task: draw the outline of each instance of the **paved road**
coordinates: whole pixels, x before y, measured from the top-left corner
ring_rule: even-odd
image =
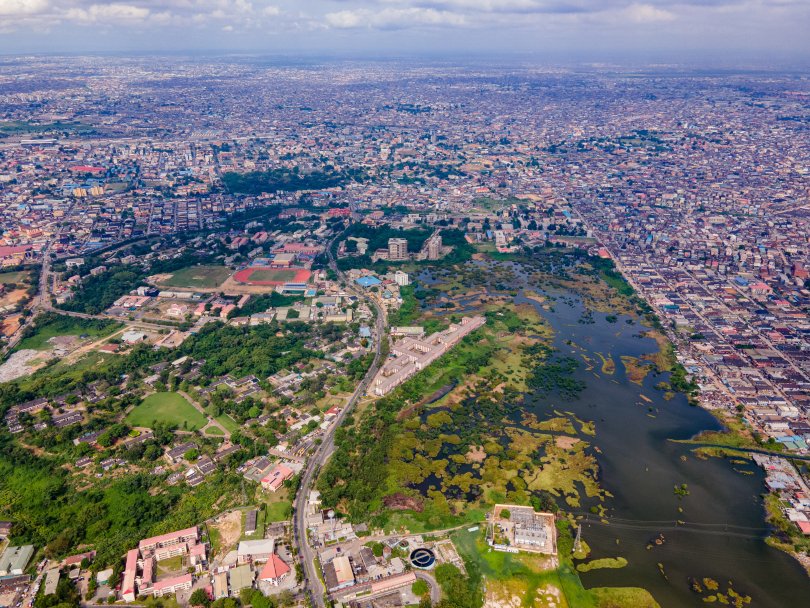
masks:
[[[419,570],[414,570],[414,573],[417,578],[426,582],[430,588],[430,595],[431,601],[434,606],[441,600],[441,589],[436,579],[432,575],[427,572]]]
[[[304,572],[303,586],[313,605],[319,608],[325,608],[324,596],[326,591],[314,562],[316,554],[308,541],[305,517],[307,500],[317,473],[335,450],[334,433],[357,402],[365,393],[368,386],[380,367],[382,356],[382,347],[386,325],[385,313],[377,302],[372,299],[368,299],[377,311],[374,337],[375,345],[375,357],[368,371],[352,395],[346,406],[338,415],[335,422],[325,433],[321,444],[315,453],[308,461],[303,471],[300,486],[294,502],[294,534],[301,558]],[[327,245],[330,268],[337,273],[340,279],[345,280],[345,275],[338,270],[331,249],[336,236]],[[351,291],[360,297],[367,298],[363,292],[355,292],[347,280],[347,291]]]

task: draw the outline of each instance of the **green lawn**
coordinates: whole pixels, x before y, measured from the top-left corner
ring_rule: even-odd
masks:
[[[218,427],[214,426],[210,426],[212,427],[208,427],[205,431],[205,434],[212,436],[224,436],[224,432]]]
[[[46,350],[52,347],[48,340],[58,336],[78,336],[85,335],[91,338],[97,339],[111,334],[123,326],[115,321],[97,320],[88,320],[64,316],[58,316],[54,315],[43,322],[36,324],[33,334],[23,339],[17,346],[17,350],[27,349],[40,350]]]
[[[214,419],[220,424],[227,430],[232,433],[240,429],[240,425],[227,414],[222,414]]]
[[[27,282],[29,275],[28,271],[19,271],[15,272],[8,272],[0,273],[0,284],[5,285],[13,283],[20,285]]]
[[[288,489],[285,487],[274,493],[269,494],[265,507],[265,522],[275,522],[284,521],[290,518],[292,507]]]
[[[277,269],[267,268],[269,269],[257,269],[250,274],[249,281],[266,281],[289,282],[294,281],[298,272],[297,270]]]
[[[206,418],[178,393],[160,392],[151,395],[146,398],[130,412],[126,419],[127,423],[133,426],[149,427],[156,421],[176,425],[181,429],[194,431],[203,427],[207,422]]]
[[[218,287],[229,277],[232,272],[229,268],[222,266],[201,265],[184,268],[173,273],[171,277],[163,282],[163,285],[171,287],[202,288],[214,288]]]

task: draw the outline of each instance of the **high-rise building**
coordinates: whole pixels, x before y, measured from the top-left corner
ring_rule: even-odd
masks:
[[[406,239],[400,238],[390,238],[388,242],[388,258],[391,260],[404,260],[408,258],[408,244]]]
[[[440,257],[442,249],[442,239],[440,235],[435,235],[428,240],[427,245],[427,260],[438,260]]]
[[[397,285],[401,286],[405,286],[409,285],[409,275],[405,272],[397,270],[394,274],[394,279]]]

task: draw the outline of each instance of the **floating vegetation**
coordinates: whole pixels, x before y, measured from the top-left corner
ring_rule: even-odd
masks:
[[[752,596],[742,594],[733,589],[733,581],[728,581],[725,592],[720,592],[720,585],[716,580],[706,577],[702,579],[689,578],[690,589],[695,593],[703,596],[702,601],[706,603],[715,603],[726,606],[732,606],[735,608],[743,608],[752,603]]]
[[[575,568],[580,572],[586,572],[599,569],[618,569],[626,567],[628,563],[627,559],[621,556],[614,558],[603,558],[592,560],[588,562],[578,564]]]

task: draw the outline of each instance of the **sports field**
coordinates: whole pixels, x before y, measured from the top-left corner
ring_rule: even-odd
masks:
[[[200,265],[181,269],[173,273],[170,278],[162,282],[162,285],[170,287],[185,288],[217,288],[230,276],[231,270],[224,266]]]
[[[4,285],[11,284],[22,284],[26,283],[30,275],[28,271],[16,271],[12,272],[8,272],[0,273],[0,284]]]
[[[237,282],[255,285],[278,285],[291,282],[298,283],[304,283],[308,281],[311,275],[309,270],[297,268],[284,269],[261,267],[249,267],[237,272],[233,277]]]
[[[207,422],[206,417],[202,414],[183,397],[177,393],[169,392],[158,392],[147,397],[127,415],[126,422],[132,426],[145,427],[152,427],[155,422],[159,422],[177,425],[180,429],[193,431],[202,428]]]

